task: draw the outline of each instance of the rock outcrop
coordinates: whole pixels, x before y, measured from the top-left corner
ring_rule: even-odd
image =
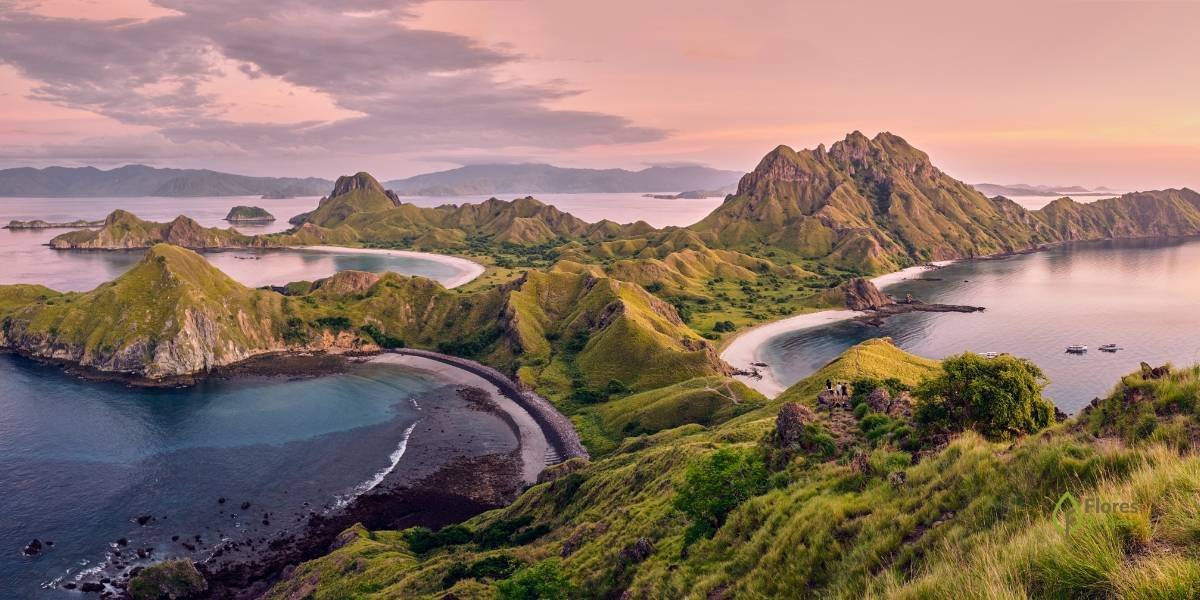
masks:
[[[842,284],[846,308],[857,311],[878,310],[884,307],[896,304],[893,299],[881,291],[869,280],[862,278],[854,278]]]
[[[806,435],[806,428],[813,423],[817,422],[817,416],[807,406],[794,402],[789,402],[781,406],[776,421],[774,440],[775,446],[782,449],[802,449]]]

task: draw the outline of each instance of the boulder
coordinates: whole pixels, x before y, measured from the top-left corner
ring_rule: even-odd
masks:
[[[654,544],[649,538],[643,537],[639,537],[631,544],[622,549],[620,553],[621,560],[627,563],[639,563],[647,559],[654,551]]]
[[[860,311],[867,310],[874,310],[887,306],[895,304],[894,300],[879,290],[871,281],[864,278],[854,278],[842,284],[845,304],[848,309]]]
[[[816,421],[817,417],[808,407],[798,403],[791,402],[785,404],[781,407],[776,420],[775,441],[776,447],[785,449],[798,447],[802,445],[806,426]]]
[[[866,397],[865,401],[873,412],[888,413],[892,403],[891,393],[886,388],[880,387],[874,390]]]

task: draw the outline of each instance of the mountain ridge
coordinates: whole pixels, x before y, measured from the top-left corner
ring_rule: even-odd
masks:
[[[183,169],[161,168],[133,164],[106,170],[89,167],[48,167],[40,169],[25,167],[0,170],[0,197],[126,197],[149,196],[167,197],[230,196],[276,194],[296,196],[320,196],[333,182],[319,178],[257,177],[225,173],[204,169]]]
[[[743,173],[698,166],[656,166],[636,171],[614,168],[608,169],[566,168],[540,163],[472,165],[385,182],[386,187],[401,195],[422,196],[484,195],[489,194],[675,192],[694,190],[719,189],[736,182]]]

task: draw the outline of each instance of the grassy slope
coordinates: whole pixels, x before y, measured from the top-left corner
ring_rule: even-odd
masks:
[[[1200,580],[1200,525],[1194,499],[1200,488],[1200,458],[1164,445],[1152,428],[1124,444],[1102,431],[1119,426],[1129,389],[1139,389],[1149,412],[1175,413],[1160,428],[1182,418],[1195,427],[1200,370],[1192,369],[1157,382],[1131,377],[1109,398],[1081,418],[1011,444],[995,444],[968,433],[913,466],[904,466],[910,458],[885,449],[870,453],[865,472],[840,461],[799,456],[773,477],[773,489],[738,507],[713,539],[698,542],[682,553],[686,519],[670,505],[687,463],[720,447],[754,447],[773,427],[774,406],[755,410],[714,428],[689,425],[627,440],[617,450],[566,477],[532,488],[510,507],[480,516],[467,524],[474,529],[525,514],[550,531],[535,541],[500,550],[483,550],[467,543],[416,557],[395,533],[361,531],[353,546],[304,565],[269,596],[280,598],[313,581],[314,598],[441,597],[443,576],[452,565],[504,554],[527,562],[558,556],[581,597],[606,597],[628,588],[634,597],[795,597],[799,596],[944,598],[1097,597],[1188,598]],[[911,385],[936,366],[879,342],[853,348],[846,356],[788,391],[788,398],[808,403],[825,378],[848,378],[862,374],[895,376]],[[1082,515],[1067,538],[1052,521],[1053,504],[1065,490],[1079,497],[1141,503],[1130,513]],[[489,582],[470,579],[448,589],[459,598],[489,598],[492,593]],[[622,560],[620,552],[642,536],[652,541],[655,549],[643,563]],[[890,484],[887,474],[900,469],[907,476],[903,485]],[[1171,429],[1174,442],[1191,438]]]
[[[89,292],[48,295],[42,290],[31,292],[28,286],[4,286],[0,296],[23,295],[48,296],[23,306],[9,305],[3,312],[5,336],[39,355],[72,359],[101,369],[139,372],[149,377],[183,373],[171,372],[168,362],[202,370],[243,357],[245,350],[261,350],[275,346],[281,297],[273,293],[246,288],[220,272],[193,251],[167,245],[158,245],[151,248],[141,262],[120,277]]]
[[[238,233],[235,229],[205,228],[186,216],[180,216],[168,223],[160,223],[145,221],[124,210],[115,210],[107,216],[102,227],[98,229],[82,229],[61,234],[50,240],[49,245],[56,248],[117,249],[147,248],[159,243],[167,243],[192,248],[241,247],[255,245],[254,238]]]

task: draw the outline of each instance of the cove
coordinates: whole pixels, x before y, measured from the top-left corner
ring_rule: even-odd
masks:
[[[878,337],[891,337],[901,349],[935,359],[963,352],[1006,352],[1032,360],[1044,370],[1050,381],[1046,393],[1063,412],[1075,413],[1097,396],[1106,394],[1121,376],[1137,369],[1140,363],[1185,365],[1200,361],[1200,312],[1196,311],[1200,290],[1200,239],[1167,240],[1129,240],[1070,244],[1035,253],[991,260],[963,261],[882,287],[888,293],[902,298],[907,292],[927,302],[984,306],[988,310],[974,314],[911,313],[889,319],[881,328],[844,321],[777,335],[764,343],[760,355],[782,385],[788,386],[811,374],[855,343]],[[1091,349],[1085,356],[1064,353],[1069,344],[1087,344]],[[1097,346],[1113,342],[1123,349],[1114,354],[1096,351]]]
[[[0,355],[0,515],[0,541],[0,585],[7,597],[58,598],[65,594],[50,585],[74,580],[105,561],[138,564],[135,549],[153,548],[152,559],[187,556],[197,560],[222,539],[249,543],[298,526],[310,513],[324,511],[351,495],[386,479],[398,481],[427,475],[451,458],[513,451],[519,444],[509,426],[495,415],[466,409],[452,376],[383,361],[350,364],[344,372],[314,378],[246,377],[206,380],[193,387],[176,389],[138,389],[77,379],[57,369],[10,355]],[[55,544],[34,557],[21,556],[21,548],[34,537]]]

